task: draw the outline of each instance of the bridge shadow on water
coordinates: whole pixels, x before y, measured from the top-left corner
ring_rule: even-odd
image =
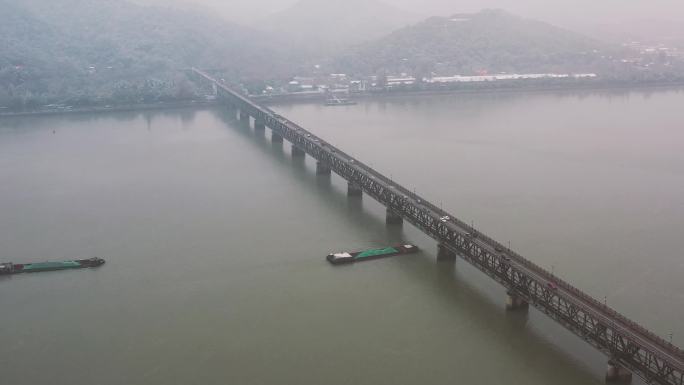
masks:
[[[603,384],[600,371],[604,364],[596,365],[595,359],[602,355],[532,308],[527,311],[506,311],[504,300],[505,290],[459,257],[457,262],[436,259],[437,243],[407,222],[402,226],[387,226],[384,220],[384,207],[367,195],[360,199],[347,197],[346,189],[334,184],[331,176],[316,175],[314,168],[307,164],[305,157],[293,157],[288,154],[289,144],[275,143],[269,139],[267,131],[258,131],[239,122],[223,110],[216,110],[216,115],[226,124],[264,154],[276,160],[276,167],[285,172],[289,172],[296,180],[317,189],[316,199],[348,221],[353,228],[372,229],[374,234],[385,234],[385,238],[371,241],[395,243],[405,242],[409,239],[423,250],[416,256],[391,259],[397,268],[436,296],[436,300],[451,313],[485,329],[488,344],[510,351],[515,358],[521,370],[536,370],[535,377],[543,378],[547,383],[560,384]],[[570,346],[560,345],[556,339],[547,336],[555,333],[564,334],[563,341],[569,336],[577,340]]]

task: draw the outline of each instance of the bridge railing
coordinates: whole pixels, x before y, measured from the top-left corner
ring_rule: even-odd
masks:
[[[604,303],[600,302],[593,297],[564,280],[516,253],[512,252],[522,264],[530,268],[558,286],[571,293],[576,297],[592,305],[592,307],[600,312],[605,316],[609,317],[628,327],[631,331],[636,332],[646,337],[677,356],[684,357],[684,351],[675,345],[630,319]]]

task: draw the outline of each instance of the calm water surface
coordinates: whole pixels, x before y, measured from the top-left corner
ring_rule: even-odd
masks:
[[[291,160],[288,146],[273,146],[268,138],[238,127],[219,110],[47,117],[0,121],[0,260],[24,262],[98,255],[107,258],[107,264],[98,270],[60,272],[0,278],[0,380],[1,385],[194,384],[601,384],[605,358],[533,310],[526,314],[504,312],[504,291],[461,260],[454,265],[435,262],[435,243],[407,224],[401,230],[384,226],[384,209],[370,198],[347,200],[344,180],[314,176],[314,162]],[[550,269],[662,335],[674,332],[674,341],[684,346],[684,240],[684,92],[631,93],[465,95],[392,99],[329,109],[314,104],[274,107],[282,113],[464,219]],[[327,252],[393,244],[400,241],[414,242],[424,249],[421,254],[333,268],[322,259]]]

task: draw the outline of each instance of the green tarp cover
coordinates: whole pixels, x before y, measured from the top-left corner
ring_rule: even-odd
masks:
[[[24,266],[24,271],[36,270],[53,269],[57,269],[76,268],[81,266],[80,263],[73,261],[68,261],[64,262],[49,262],[28,264]]]
[[[369,257],[390,254],[399,252],[395,248],[389,247],[388,248],[367,250],[359,254],[358,254],[356,258],[364,258]]]

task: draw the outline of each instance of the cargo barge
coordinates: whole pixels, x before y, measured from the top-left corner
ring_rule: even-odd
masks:
[[[0,263],[0,275],[41,272],[62,270],[73,269],[92,268],[100,266],[104,264],[105,260],[101,258],[94,257],[94,258],[67,261],[55,262],[25,263],[27,264]]]
[[[330,99],[332,100],[328,100],[325,102],[325,106],[344,106],[355,105],[358,103],[356,102],[351,100],[345,99]]]
[[[330,263],[334,265],[354,263],[354,262],[374,259],[394,256],[404,254],[410,254],[418,252],[419,248],[414,245],[407,244],[405,245],[401,245],[390,247],[375,249],[371,249],[355,252],[350,252],[330,253],[326,258]]]

